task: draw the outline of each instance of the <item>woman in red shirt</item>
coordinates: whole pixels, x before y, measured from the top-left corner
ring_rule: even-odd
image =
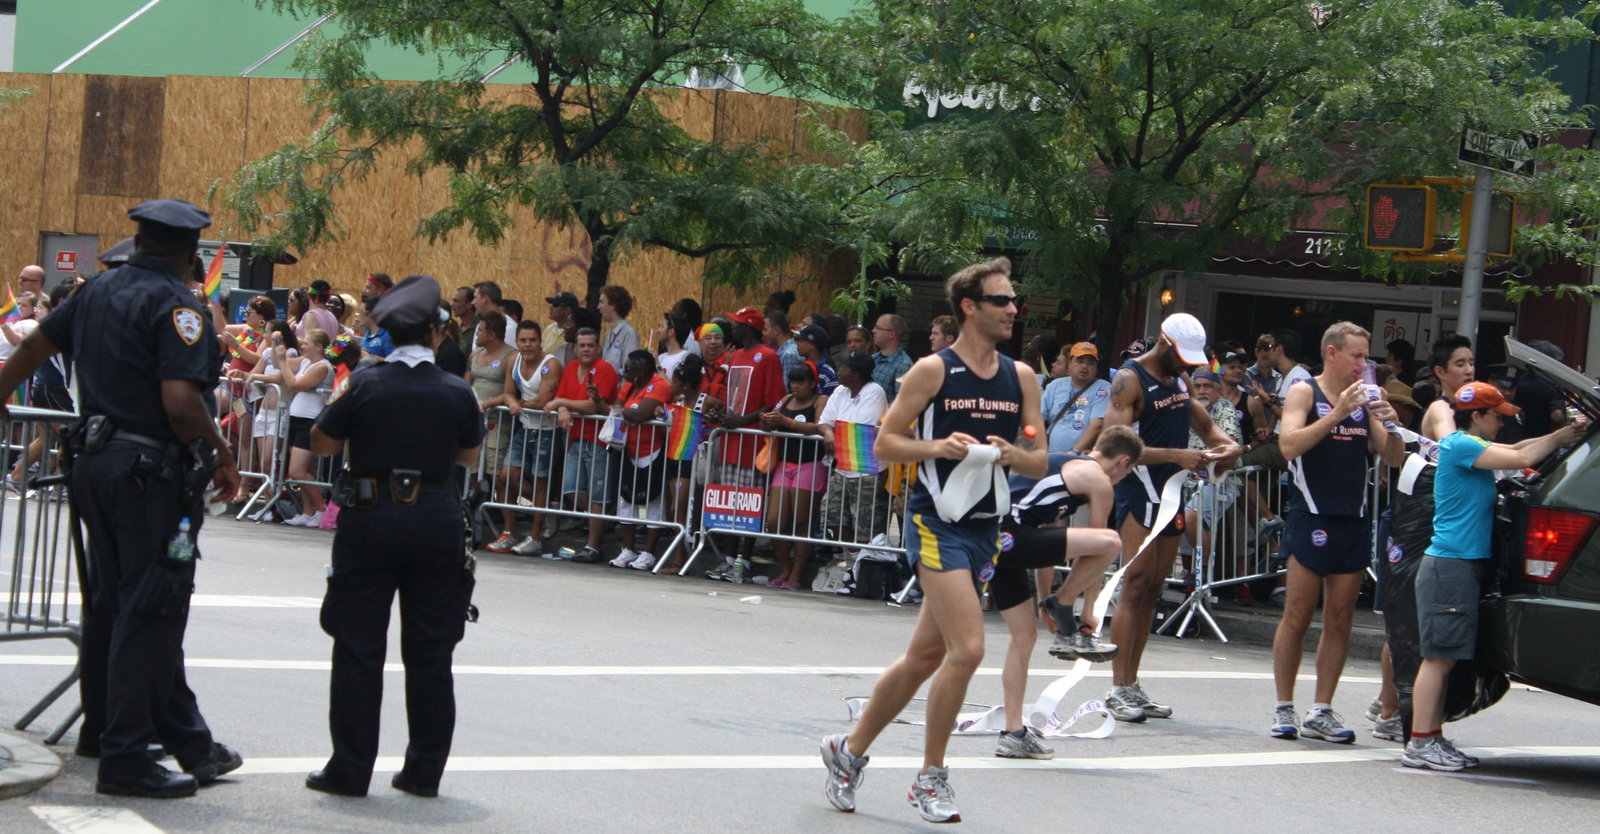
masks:
[[[618,501],[618,516],[629,519],[639,519],[641,509],[645,521],[662,521],[662,497],[665,479],[665,458],[663,429],[648,423],[662,418],[661,409],[671,398],[669,382],[654,373],[655,360],[648,350],[638,349],[628,354],[623,371],[624,382],[618,393],[625,433]],[[620,524],[619,535],[623,546],[617,557],[609,562],[614,567],[648,570],[654,567],[662,526],[649,524],[644,549],[636,552],[636,523],[625,521]]]

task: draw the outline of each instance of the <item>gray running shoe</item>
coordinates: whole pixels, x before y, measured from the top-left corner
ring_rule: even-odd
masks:
[[[715,581],[722,581],[726,579],[728,572],[732,570],[733,564],[729,562],[725,562],[703,573],[703,578]]]
[[[1380,699],[1374,699],[1369,704],[1365,716],[1368,721],[1376,723],[1381,720],[1382,710],[1382,705]]]
[[[1107,693],[1104,703],[1115,720],[1130,723],[1137,723],[1144,722],[1148,717],[1142,705],[1142,701],[1134,692],[1132,687],[1114,686]]]
[[[1093,662],[1104,662],[1112,660],[1118,654],[1118,647],[1114,644],[1101,641],[1097,635],[1081,630],[1070,636],[1078,657]]]
[[[1269,731],[1269,735],[1274,738],[1293,740],[1298,738],[1300,729],[1294,707],[1290,706],[1280,706],[1275,709],[1273,725]]]
[[[1078,651],[1078,642],[1073,634],[1056,633],[1048,652],[1052,657],[1069,662],[1077,660],[1079,656]]]
[[[526,556],[539,555],[541,551],[540,547],[541,543],[538,539],[531,535],[525,537],[510,549],[513,554]]]
[[[1009,732],[1002,732],[994,755],[1002,758],[1047,760],[1053,758],[1055,754],[1054,749],[1043,744],[1036,730],[1031,727],[1024,727],[1021,737]]]
[[[1399,712],[1387,719],[1380,718],[1373,722],[1372,736],[1379,739],[1394,742],[1405,742],[1403,722]]]
[[[1130,687],[1140,701],[1140,705],[1149,718],[1170,718],[1173,710],[1168,706],[1154,702],[1144,691],[1141,684],[1137,681]]]
[[[928,767],[926,773],[919,775],[907,795],[908,803],[918,808],[923,819],[933,823],[960,822],[960,815],[954,803],[954,793],[948,782],[948,769],[941,767]]]
[[[1343,726],[1341,718],[1332,709],[1310,711],[1302,722],[1301,733],[1306,738],[1323,740],[1335,743],[1353,743],[1356,732]]]
[[[1478,757],[1466,754],[1458,749],[1453,742],[1441,735],[1437,737],[1439,742],[1444,749],[1459,759],[1466,768],[1476,768],[1482,763]]]
[[[724,578],[729,582],[733,584],[744,584],[749,581],[748,576],[750,570],[750,566],[745,560],[739,559],[734,562],[727,572]]]
[[[846,734],[826,735],[821,744],[821,755],[828,771],[824,794],[836,809],[847,813],[855,811],[855,791],[862,782],[864,768],[870,757],[852,757],[845,754]]]
[[[1453,754],[1441,742],[1442,736],[1433,736],[1424,741],[1413,738],[1406,745],[1402,758],[1402,764],[1407,767],[1453,772],[1460,771],[1467,765]]]

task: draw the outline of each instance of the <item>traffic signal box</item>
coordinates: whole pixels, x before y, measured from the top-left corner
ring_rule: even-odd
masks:
[[[1435,231],[1435,193],[1426,185],[1375,184],[1368,186],[1364,227],[1364,246],[1369,249],[1391,251],[1422,251],[1433,247]]]

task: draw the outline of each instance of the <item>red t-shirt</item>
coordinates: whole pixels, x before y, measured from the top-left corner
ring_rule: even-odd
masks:
[[[624,422],[626,437],[625,451],[630,458],[646,457],[660,448],[663,443],[662,428],[654,426]],[[671,398],[669,382],[658,375],[639,385],[625,383],[620,395],[622,399],[622,408],[627,409],[638,405],[647,399],[664,406]],[[658,411],[657,420],[665,415]]]
[[[776,406],[788,391],[780,360],[776,352],[762,344],[752,348],[733,351],[726,356],[727,373],[725,401],[728,413],[743,415]],[[723,444],[722,461],[752,468],[759,448],[759,438],[749,435],[743,435]]]
[[[614,399],[617,391],[618,375],[614,368],[602,359],[597,359],[584,378],[579,379],[580,362],[575,360],[565,366],[555,397],[560,399],[589,400],[586,383],[592,379],[601,397],[608,403]],[[570,439],[595,441],[603,420],[574,414],[574,422],[570,432]]]

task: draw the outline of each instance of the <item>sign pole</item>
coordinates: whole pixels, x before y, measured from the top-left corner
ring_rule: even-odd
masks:
[[[1486,210],[1492,202],[1494,171],[1485,167],[1477,167],[1474,183],[1474,206],[1484,208],[1473,211],[1468,232],[1468,242],[1459,303],[1457,332],[1471,340],[1477,351],[1477,336],[1482,300],[1483,279],[1486,265],[1489,225],[1491,211]]]

